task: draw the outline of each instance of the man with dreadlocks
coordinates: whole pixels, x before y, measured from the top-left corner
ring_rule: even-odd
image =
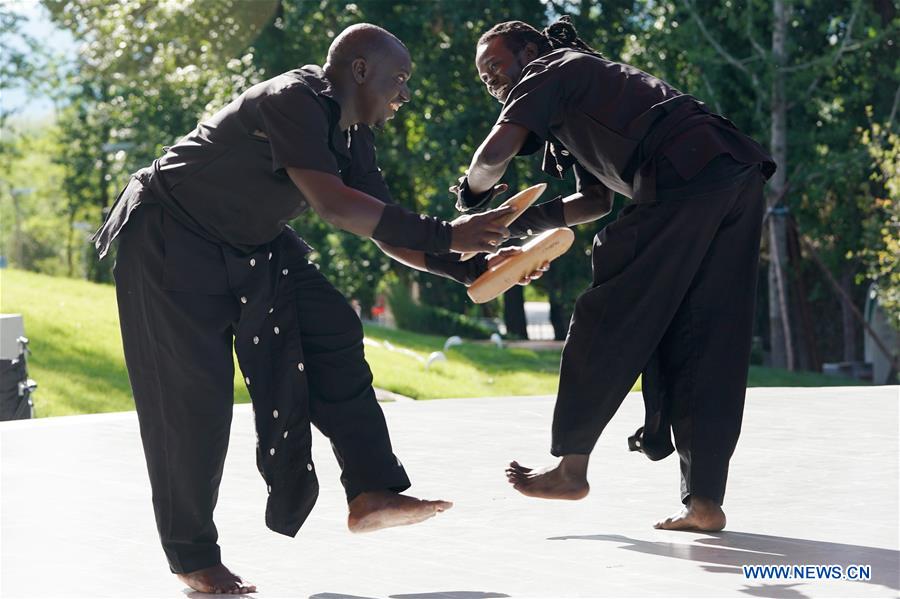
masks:
[[[726,521],[722,508],[729,462],[739,436],[748,368],[765,182],[776,166],[759,145],[695,98],[634,67],[604,58],[581,40],[567,16],[541,32],[520,21],[500,23],[484,34],[477,43],[476,64],[481,80],[503,107],[495,126],[475,154],[465,178],[455,188],[458,208],[465,211],[482,209],[502,188],[497,185],[512,158],[544,147],[543,171],[560,178],[571,167],[575,175],[577,193],[532,207],[510,227],[511,235],[520,236],[596,220],[611,210],[614,191],[632,199],[615,222],[601,230],[593,242],[593,284],[577,298],[564,351],[552,429],[551,454],[562,458],[556,466],[535,471],[513,461],[505,473],[513,487],[527,496],[555,499],[581,499],[590,491],[586,476],[590,452],[640,373],[647,416],[644,425],[629,441],[630,448],[658,461],[677,449],[680,457],[682,510],[654,526],[667,529],[722,530]]]

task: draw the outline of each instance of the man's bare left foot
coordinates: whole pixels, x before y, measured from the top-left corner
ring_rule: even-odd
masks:
[[[440,500],[435,501],[423,500],[389,491],[362,492],[349,503],[348,527],[351,532],[358,533],[369,532],[384,528],[415,524],[433,517],[438,513],[448,510],[453,506],[452,502]]]
[[[688,503],[677,513],[654,524],[655,529],[715,532],[724,529],[726,522],[726,517],[723,510],[717,503],[705,498],[693,496],[688,499]]]
[[[178,579],[191,588],[202,593],[225,594],[241,594],[257,592],[256,586],[243,581],[240,576],[233,573],[221,564],[187,573],[176,573]]]
[[[589,494],[589,485],[586,478],[587,463],[589,455],[565,455],[557,466],[535,470],[523,466],[515,461],[511,462],[506,471],[507,478],[516,490],[525,495],[531,497],[566,500],[580,500]]]

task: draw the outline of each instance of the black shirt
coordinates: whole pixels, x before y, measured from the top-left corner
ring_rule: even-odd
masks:
[[[321,171],[340,177],[345,184],[389,203],[393,202],[376,161],[373,132],[364,125],[355,125],[345,132],[339,128],[340,110],[329,81],[320,66],[308,65],[280,75],[251,87],[229,104],[201,123],[140,175],[155,199],[180,223],[209,240],[226,244],[245,252],[272,241],[282,232],[286,223],[308,209],[308,203],[284,170],[291,167]],[[117,202],[97,237],[97,245],[102,256],[125,222],[137,196],[129,196],[129,201]]]
[[[689,180],[716,156],[727,152],[740,163],[760,163],[768,177],[774,170],[774,163],[757,143],[742,134],[726,119],[712,113],[698,100],[677,90],[663,81],[629,65],[613,62],[594,54],[571,49],[558,49],[538,58],[525,66],[522,79],[511,91],[496,124],[513,123],[526,127],[533,133],[519,154],[534,153],[544,141],[544,172],[560,178],[569,167],[574,167],[578,189],[599,184],[631,198],[645,200],[654,198],[656,159],[665,156],[684,180]]]

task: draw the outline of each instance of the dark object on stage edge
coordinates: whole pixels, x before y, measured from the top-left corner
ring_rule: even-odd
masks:
[[[21,315],[3,315],[2,319],[3,329],[0,334],[3,338],[2,349],[0,353],[0,421],[34,418],[34,411],[31,396],[37,385],[32,379],[28,378],[26,356],[29,352],[28,347],[28,339],[24,336]]]

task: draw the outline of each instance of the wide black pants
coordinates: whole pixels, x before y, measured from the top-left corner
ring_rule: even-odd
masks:
[[[661,404],[666,440],[671,426],[681,463],[683,501],[693,494],[723,503],[729,462],[740,432],[748,371],[763,209],[763,176],[753,168],[730,187],[703,193],[668,194],[657,201],[631,204],[595,238],[593,253],[593,285],[578,297],[562,358],[560,383],[554,416],[551,451],[554,455],[589,454],[636,379],[643,371],[645,395],[652,392]]]
[[[173,220],[157,203],[145,203],[136,208],[121,233],[114,272],[126,362],[133,391],[152,490],[156,521],[163,548],[173,572],[188,572],[218,564],[221,560],[213,514],[228,444],[233,402],[233,341],[244,298],[228,292],[229,278],[222,247],[198,237]],[[294,305],[296,326],[279,331],[280,337],[299,336],[303,359],[300,374],[292,363],[293,375],[304,374],[305,387],[296,402],[308,400],[309,420],[329,438],[340,465],[348,500],[364,491],[408,488],[409,480],[392,450],[383,414],[374,397],[371,372],[363,356],[363,331],[358,317],[344,297],[305,259],[290,267],[290,300]],[[302,472],[306,472],[306,458],[302,456]]]

